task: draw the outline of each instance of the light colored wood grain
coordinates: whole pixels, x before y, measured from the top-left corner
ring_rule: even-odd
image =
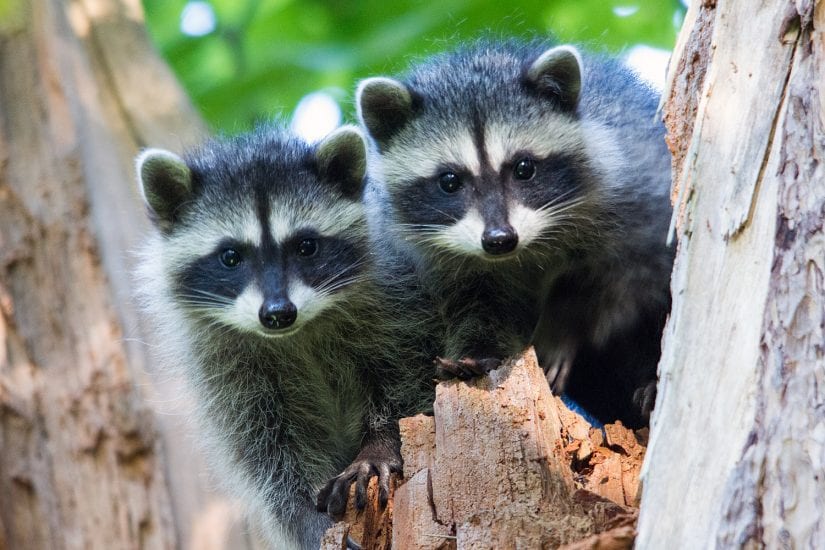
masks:
[[[710,52],[684,48],[681,58],[710,57],[692,135],[671,136],[671,140],[689,139],[692,152],[686,156],[683,181],[689,188],[679,234],[679,247],[672,285],[675,304],[664,337],[659,390],[645,466],[637,548],[658,548],[670,544],[685,548],[816,547],[825,539],[825,513],[821,496],[825,491],[821,467],[825,449],[821,381],[825,379],[824,334],[825,316],[823,218],[825,211],[825,135],[822,111],[824,46],[821,29],[825,26],[823,2],[733,2],[704,2],[703,25],[713,25],[713,44],[687,40],[697,47],[711,48]],[[686,32],[702,33],[701,24],[686,25]],[[677,59],[672,66],[688,70],[689,65]],[[678,101],[667,109],[682,110]],[[677,70],[669,79],[684,78]]]
[[[494,510],[518,504],[528,508],[538,508],[540,503],[567,498],[572,487],[572,476],[567,468],[562,468],[564,444],[561,440],[561,422],[546,381],[531,352],[483,377],[468,382],[452,381],[438,384],[434,406],[436,451],[432,475],[433,497],[439,522],[462,524],[479,510]]]
[[[421,415],[400,421],[405,480],[395,491],[392,509],[392,549],[550,548],[585,540],[579,548],[630,548],[636,515],[634,505],[645,439],[618,424],[606,427],[607,438],[553,396],[531,349],[485,377],[468,382],[456,381],[442,382],[437,388],[433,418]],[[370,517],[373,501],[364,515],[348,512],[349,532],[370,540]],[[333,537],[324,550],[337,549],[340,540]],[[603,537],[588,539],[591,534],[605,533]]]

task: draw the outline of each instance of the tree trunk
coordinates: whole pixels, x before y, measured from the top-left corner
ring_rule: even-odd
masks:
[[[644,483],[637,547],[658,548],[673,541],[686,548],[730,547],[819,548],[825,540],[825,392],[825,290],[823,280],[825,265],[825,98],[825,2],[809,0],[773,2],[718,1],[693,2],[674,54],[665,111],[675,163],[679,247],[673,278],[673,310],[664,336],[658,396],[643,477]]]
[[[191,447],[192,436],[181,436],[182,416],[157,416],[147,403],[166,413],[181,390],[175,379],[154,386],[146,375],[149,365],[131,301],[129,257],[145,219],[134,182],[133,159],[140,146],[149,144],[179,149],[204,134],[201,122],[168,69],[147,41],[139,0],[36,0],[4,2],[0,19],[0,331],[0,548],[239,548],[245,543],[230,532],[232,512],[225,500],[205,490],[199,459]]]

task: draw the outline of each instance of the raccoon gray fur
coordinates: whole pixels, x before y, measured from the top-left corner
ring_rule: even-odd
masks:
[[[156,229],[140,250],[139,292],[156,331],[165,364],[186,374],[196,400],[204,447],[223,486],[240,498],[270,544],[277,547],[317,548],[329,516],[343,513],[350,485],[357,481],[358,505],[363,507],[366,484],[371,476],[378,475],[385,502],[390,472],[401,469],[396,418],[430,408],[433,397],[428,364],[421,358],[412,366],[424,347],[416,338],[415,306],[406,279],[410,275],[371,242],[362,198],[367,148],[359,129],[345,126],[313,146],[274,126],[232,139],[211,141],[182,158],[165,150],[147,149],[136,159],[140,187]]]
[[[493,368],[504,358],[534,342],[556,392],[565,392],[604,422],[620,419],[633,426],[644,424],[652,404],[662,327],[670,306],[669,283],[673,251],[664,244],[670,215],[670,163],[662,124],[656,121],[657,94],[615,59],[581,54],[576,47],[537,41],[528,43],[483,41],[454,52],[436,56],[416,66],[401,80],[380,77],[364,80],[357,89],[358,114],[374,145],[370,164],[372,208],[394,232],[398,245],[413,256],[440,313],[447,336],[439,369],[447,376],[471,377]]]

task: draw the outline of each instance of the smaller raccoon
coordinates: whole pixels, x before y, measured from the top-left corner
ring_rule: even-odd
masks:
[[[632,400],[654,387],[662,326],[669,309],[669,280],[672,252],[663,244],[670,215],[669,192],[670,171],[662,124],[654,122],[658,97],[616,60],[581,54],[576,47],[539,42],[481,42],[450,53],[438,55],[414,67],[403,80],[380,77],[363,80],[357,91],[358,114],[375,147],[370,164],[372,208],[394,232],[397,242],[416,258],[426,287],[440,313],[447,337],[438,366],[443,374],[465,378],[484,373],[533,341],[557,392],[565,392],[603,420],[621,419],[634,426],[644,422],[644,413]]]
[[[415,305],[403,289],[405,273],[392,271],[395,264],[374,251],[361,199],[367,150],[359,129],[344,126],[313,146],[278,128],[267,128],[229,140],[213,140],[182,158],[168,151],[146,149],[136,160],[140,187],[156,230],[140,251],[140,293],[156,330],[168,366],[183,370],[195,395],[206,450],[224,487],[240,497],[272,546],[316,548],[330,521],[326,513],[342,514],[351,483],[357,482],[358,504],[363,507],[366,484],[371,476],[379,475],[383,500],[387,500],[389,473],[401,468],[396,418],[426,409],[432,402],[432,387],[423,371],[398,366],[418,358],[418,342],[409,334]]]

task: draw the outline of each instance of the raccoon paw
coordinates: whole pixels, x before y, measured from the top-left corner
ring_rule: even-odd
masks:
[[[379,504],[383,509],[388,504],[390,489],[390,474],[402,472],[402,463],[400,457],[393,456],[380,458],[358,458],[339,475],[327,482],[318,494],[316,506],[317,511],[327,513],[336,520],[345,514],[351,485],[355,483],[356,487],[355,496],[355,505],[358,510],[364,510],[367,500],[367,490],[370,480],[374,476],[378,476]]]
[[[539,359],[547,380],[554,395],[561,396],[565,391],[575,356],[575,349],[571,346],[561,346],[548,352],[546,352],[540,355]]]
[[[654,407],[657,390],[657,380],[653,380],[644,386],[637,388],[634,392],[632,398],[634,403],[637,407],[644,419],[648,420]]]
[[[455,378],[466,380],[485,375],[499,367],[502,359],[490,358],[475,359],[467,357],[463,358],[458,361],[437,357],[435,361],[437,378],[445,380]]]

